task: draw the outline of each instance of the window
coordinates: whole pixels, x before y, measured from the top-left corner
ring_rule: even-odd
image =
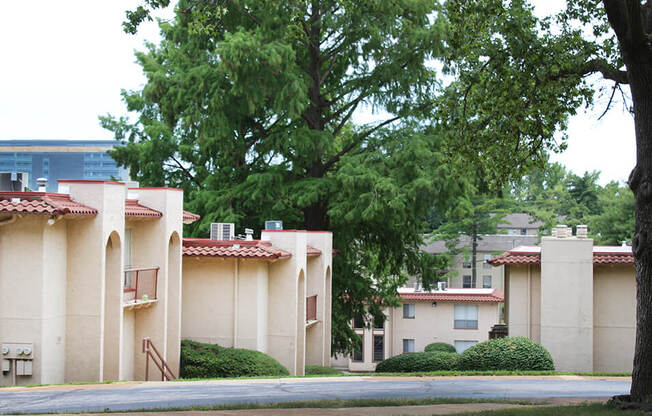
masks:
[[[456,341],[458,340],[454,341],[455,347],[457,353],[460,354],[466,350],[467,349],[476,344],[477,344],[477,341]]]
[[[358,338],[356,344],[353,355],[353,361],[357,361],[359,362],[363,361],[364,355],[363,353],[364,345],[362,337],[356,337]]]
[[[415,317],[415,305],[413,304],[404,304],[403,307],[403,318],[406,319],[414,319]]]
[[[471,266],[472,266],[470,261],[464,261],[463,264],[463,268],[471,268]]]
[[[491,288],[492,286],[492,276],[490,275],[484,275],[483,278],[483,288]]]
[[[472,277],[471,275],[464,275],[463,278],[463,288],[474,288],[475,286],[475,282],[473,282]]]
[[[527,235],[527,229],[524,228],[520,230],[520,234],[523,235]]]
[[[363,316],[360,315],[356,315],[353,321],[353,328],[358,329],[364,328],[364,321]]]
[[[384,358],[384,335],[374,335],[373,340],[373,359],[375,362],[382,361]]]
[[[483,268],[486,269],[490,269],[492,268],[491,264],[488,263],[488,261],[492,259],[492,255],[490,254],[484,254],[484,261]]]
[[[478,305],[454,305],[454,329],[478,329]]]
[[[415,340],[413,339],[403,339],[403,353],[411,353],[415,352]]]

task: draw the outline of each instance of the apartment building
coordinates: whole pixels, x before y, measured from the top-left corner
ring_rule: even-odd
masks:
[[[537,234],[540,223],[527,214],[523,213],[507,214],[501,224],[497,225],[498,234],[480,235],[477,241],[476,270],[476,276],[473,280],[471,252],[472,240],[470,236],[464,235],[460,236],[456,249],[461,254],[456,254],[452,260],[446,281],[449,288],[494,288],[504,291],[504,267],[493,267],[487,262],[494,257],[518,246],[536,244],[538,240]],[[433,254],[445,254],[449,252],[445,241],[433,241],[421,247],[423,251]],[[411,279],[410,285],[417,284],[416,279]]]
[[[374,371],[377,363],[390,357],[404,353],[421,352],[429,343],[442,342],[453,345],[459,353],[479,342],[487,340],[489,332],[494,325],[500,322],[500,305],[504,298],[503,293],[496,289],[448,289],[429,291],[422,291],[406,287],[398,290],[404,302],[397,308],[389,308],[384,311],[385,319],[376,319],[372,322],[365,322],[361,319],[355,319],[351,325],[360,337],[359,349],[351,356],[341,356],[333,359],[333,366],[353,371]]]
[[[561,371],[598,372],[627,372],[632,370],[636,322],[636,286],[633,254],[630,246],[593,246],[593,239],[587,238],[587,226],[578,226],[576,235],[572,236],[571,229],[565,226],[558,226],[553,231],[552,236],[543,238],[540,246],[524,246],[515,248],[489,261],[492,265],[505,267],[505,318],[510,336],[525,336],[540,343],[550,351],[557,369]]]
[[[183,245],[183,289],[182,338],[229,347],[252,349],[269,354],[287,368],[292,375],[304,375],[306,365],[330,366],[331,348],[331,296],[332,232],[293,230],[262,230],[260,240],[233,240],[185,239]]]
[[[144,378],[145,357],[140,351],[142,338],[150,338],[174,371],[178,371],[180,334],[182,222],[194,220],[192,214],[183,212],[181,190],[161,188],[128,189],[123,182],[62,180],[58,184],[58,193],[38,192],[0,192],[0,361],[2,365],[0,385],[101,381]]]

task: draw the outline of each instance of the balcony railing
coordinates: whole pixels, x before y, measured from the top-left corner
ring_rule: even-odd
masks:
[[[313,295],[306,298],[306,320],[307,322],[312,321],[316,321],[317,319],[317,295]]]
[[[157,282],[159,267],[148,267],[146,268],[130,268],[124,270],[124,279],[123,304],[127,304],[157,300]]]

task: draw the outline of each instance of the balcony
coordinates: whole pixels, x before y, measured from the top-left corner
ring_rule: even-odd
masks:
[[[317,295],[313,295],[306,298],[306,327],[311,326],[317,322]]]
[[[157,300],[157,284],[159,267],[148,267],[144,268],[134,268],[124,269],[123,307],[129,309],[137,309],[152,306]]]

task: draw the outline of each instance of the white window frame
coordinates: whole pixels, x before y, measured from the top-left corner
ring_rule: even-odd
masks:
[[[415,348],[415,339],[403,339],[402,341],[403,353],[414,353],[416,349]]]
[[[483,275],[483,288],[491,288],[492,286],[492,275]],[[489,284],[487,287],[487,279],[488,277]]]
[[[459,304],[454,306],[454,329],[478,329],[478,315],[479,309],[477,304]]]
[[[403,304],[403,319],[415,319],[415,304]]]

